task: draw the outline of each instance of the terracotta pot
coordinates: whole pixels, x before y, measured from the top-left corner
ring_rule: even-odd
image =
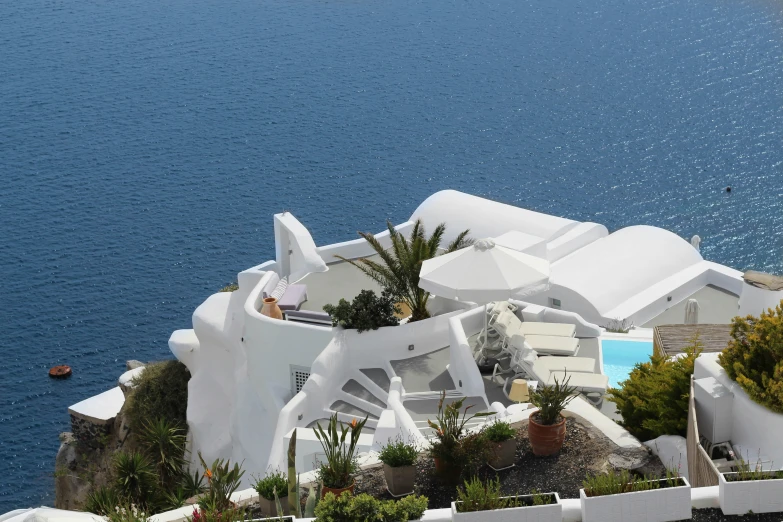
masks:
[[[327,493],[331,492],[338,498],[343,492],[348,491],[353,494],[356,483],[354,479],[352,484],[348,487],[344,488],[331,488],[324,485],[322,488],[322,492],[321,494],[323,499]]]
[[[276,319],[283,319],[283,315],[282,311],[277,304],[277,299],[273,297],[263,298],[263,304],[260,313],[265,316]]]
[[[414,485],[416,473],[416,469],[414,465],[395,467],[384,464],[383,469],[388,491],[393,497],[400,497],[414,493]]]
[[[259,495],[259,499],[258,499],[262,513],[265,517],[276,517],[278,516],[276,503],[273,499],[271,500],[265,498]],[[290,508],[288,504],[288,497],[286,496],[280,498],[284,513],[286,516],[290,514]]]
[[[543,425],[536,421],[538,417],[538,412],[534,412],[529,418],[528,434],[533,453],[537,456],[549,456],[558,453],[562,447],[564,441],[566,430],[566,419],[560,415],[560,421],[553,425]]]
[[[490,467],[496,471],[514,466],[516,454],[516,439],[513,438],[502,442],[496,443],[489,442],[492,446],[490,456],[487,462]]]

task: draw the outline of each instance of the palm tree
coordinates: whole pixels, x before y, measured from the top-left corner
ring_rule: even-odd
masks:
[[[353,265],[384,288],[389,290],[410,308],[411,312],[410,322],[421,320],[431,317],[426,307],[430,294],[419,287],[419,274],[423,261],[436,257],[446,226],[442,223],[437,226],[430,237],[426,237],[424,226],[421,220],[416,220],[409,240],[395,230],[391,222],[387,222],[392,246],[387,251],[371,233],[359,232],[360,236],[366,240],[381,259],[382,263],[366,258],[353,260],[338,256],[337,257]],[[472,241],[467,236],[470,230],[465,230],[447,247],[446,254],[470,245]]]

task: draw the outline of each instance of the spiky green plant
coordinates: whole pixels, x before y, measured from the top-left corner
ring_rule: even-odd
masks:
[[[117,492],[114,488],[106,486],[101,486],[88,493],[85,505],[85,511],[99,515],[107,515],[114,510],[120,502]]]
[[[205,470],[204,474],[208,482],[208,487],[206,492],[202,497],[199,502],[200,507],[206,511],[210,510],[221,512],[228,510],[231,506],[230,496],[238,489],[244,472],[239,464],[235,463],[232,468],[229,460],[217,459],[209,467],[205,462],[200,452],[198,455],[201,463]]]
[[[147,506],[153,501],[157,491],[157,478],[154,467],[144,455],[136,451],[117,453],[114,458],[114,471],[116,488],[119,495],[138,505]]]
[[[344,426],[338,431],[338,426],[337,414],[332,414],[326,431],[318,424],[316,425],[315,434],[321,444],[327,461],[322,464],[319,470],[320,478],[326,487],[335,488],[345,488],[351,485],[356,467],[356,453],[360,434],[367,421],[367,417],[361,421],[354,420],[349,424]]]
[[[187,472],[183,472],[181,478],[181,484],[188,498],[199,495],[204,492],[206,488],[203,481],[204,477],[199,471],[195,471],[192,476]]]
[[[576,397],[576,387],[569,387],[570,377],[565,374],[563,380],[559,382],[555,376],[555,385],[544,385],[538,390],[531,393],[531,401],[539,410],[534,414],[538,422],[543,425],[552,425],[558,423],[561,416],[561,413],[565,406]]]
[[[297,431],[295,427],[291,437],[287,454],[288,462],[288,474],[287,478],[288,486],[288,501],[290,513],[301,519],[301,504],[299,498],[299,485],[298,476],[296,472],[296,449]]]
[[[140,433],[140,443],[146,454],[156,466],[161,485],[166,489],[171,489],[182,473],[184,461],[186,438],[185,431],[165,418],[159,418],[154,421],[144,423],[143,428]]]
[[[408,305],[411,311],[410,323],[431,317],[426,307],[430,294],[419,287],[419,274],[423,261],[436,257],[446,229],[445,223],[438,225],[428,239],[422,220],[416,220],[409,238],[405,237],[395,229],[391,222],[387,222],[392,247],[387,251],[372,233],[359,232],[360,236],[366,240],[381,260],[381,262],[366,258],[353,260],[338,256],[337,257],[353,265]],[[470,245],[471,241],[468,237],[469,230],[464,230],[446,247],[446,254]]]

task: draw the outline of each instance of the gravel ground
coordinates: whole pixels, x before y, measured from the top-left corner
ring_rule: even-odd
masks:
[[[500,477],[502,491],[506,494],[527,494],[533,489],[543,492],[558,492],[562,498],[578,498],[583,479],[606,462],[607,457],[618,448],[600,433],[586,428],[572,419],[568,419],[565,443],[560,453],[556,456],[543,458],[534,456],[529,445],[526,421],[518,424],[516,467],[496,473],[486,466],[478,472],[481,479]],[[431,458],[421,456],[417,463],[417,480],[414,493],[428,496],[430,509],[449,507],[456,494],[454,486],[444,485],[434,474],[434,466]],[[378,498],[392,498],[386,490],[382,468],[363,471],[357,478],[356,494],[366,492]]]
[[[701,509],[699,510],[693,510],[693,516],[692,520],[698,522],[781,522],[783,519],[783,513],[755,514],[739,516],[727,516],[723,515],[720,509]]]

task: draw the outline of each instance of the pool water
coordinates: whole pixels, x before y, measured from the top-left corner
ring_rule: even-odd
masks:
[[[603,369],[604,373],[609,377],[609,386],[615,388],[619,388],[619,383],[627,379],[634,366],[639,363],[647,362],[653,351],[653,343],[650,341],[638,341],[616,340],[602,340]]]

